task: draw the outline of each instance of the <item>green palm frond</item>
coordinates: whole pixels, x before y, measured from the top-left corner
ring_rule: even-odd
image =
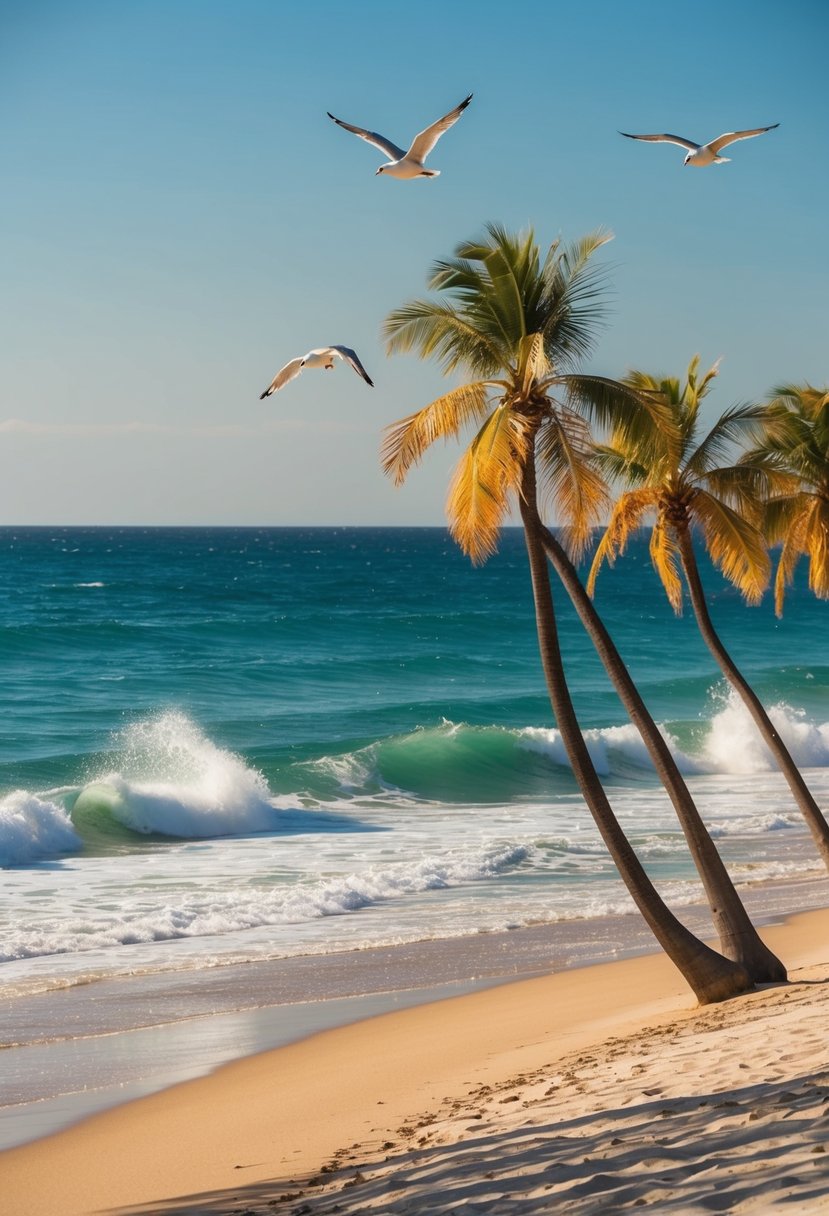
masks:
[[[590,354],[606,320],[607,270],[590,261],[597,250],[614,238],[606,230],[597,230],[569,246],[556,242],[550,247],[541,272],[542,289],[537,303],[538,315],[531,319],[531,326],[544,332],[549,358],[564,370],[572,367]]]
[[[504,365],[506,352],[489,333],[475,326],[456,309],[427,300],[414,300],[389,314],[384,323],[383,329],[388,354],[415,351],[424,359],[435,355],[447,375],[463,366],[480,376],[495,374]]]
[[[644,464],[637,462],[636,457],[629,452],[610,445],[600,444],[593,444],[597,466],[608,483],[616,482],[622,485],[639,485],[645,483],[648,478],[648,469]]]
[[[700,479],[698,484],[754,521],[763,517],[765,503],[772,495],[783,495],[796,491],[798,480],[772,461],[750,460],[747,453],[735,464],[712,469]]]
[[[754,404],[732,406],[718,418],[704,438],[686,460],[686,469],[689,475],[696,478],[706,475],[722,461],[732,456],[737,448],[745,445],[748,440],[755,441],[761,433],[765,406]]]
[[[489,383],[481,381],[461,386],[442,396],[420,410],[386,428],[381,449],[381,461],[384,472],[398,485],[404,481],[411,467],[420,462],[426,450],[439,438],[456,437],[470,422],[479,423],[490,412]]]

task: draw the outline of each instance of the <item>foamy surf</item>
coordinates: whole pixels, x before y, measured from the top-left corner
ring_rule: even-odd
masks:
[[[83,848],[83,840],[74,828],[64,808],[56,803],[24,790],[17,790],[0,799],[0,867],[25,866],[47,859],[77,852]]]

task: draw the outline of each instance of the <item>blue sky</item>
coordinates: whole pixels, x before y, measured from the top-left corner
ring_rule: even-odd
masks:
[[[0,332],[0,523],[438,524],[456,449],[440,449],[396,491],[378,471],[381,428],[445,390],[440,371],[407,357],[385,358],[379,330],[386,312],[422,290],[429,264],[490,221],[534,227],[541,244],[607,226],[616,238],[602,253],[613,286],[610,321],[587,368],[616,376],[632,365],[678,375],[694,353],[724,360],[709,410],[761,395],[781,380],[827,383],[829,131],[825,70],[829,7],[823,0],[672,3],[424,1],[417,6],[240,0],[0,0]],[[374,176],[380,154],[330,123],[326,110],[402,142],[471,93],[475,100],[430,157],[441,178],[405,183]],[[702,142],[722,132],[777,122],[780,130],[734,146],[732,164],[687,170],[679,147],[631,143],[616,131],[674,131]],[[307,373],[275,398],[259,403],[259,392],[287,359],[329,342],[354,346],[377,385],[370,390],[347,368]]]

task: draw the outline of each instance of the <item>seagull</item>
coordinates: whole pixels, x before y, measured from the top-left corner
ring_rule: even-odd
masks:
[[[259,395],[261,400],[273,394],[299,375],[305,367],[333,369],[335,358],[349,363],[356,373],[362,377],[370,387],[374,387],[373,383],[361,363],[355,351],[344,346],[330,346],[312,350],[303,356],[292,359],[278,371],[268,388]]]
[[[700,145],[684,138],[669,134],[632,135],[624,132],[618,132],[631,139],[655,142],[668,142],[689,149],[683,164],[702,167],[714,163],[728,163],[730,159],[719,155],[720,151],[733,142],[758,136],[778,127],[779,122],[769,126],[723,134],[706,144]]]
[[[376,175],[384,174],[401,179],[411,179],[419,177],[438,177],[441,171],[424,168],[424,160],[432,150],[443,133],[455,123],[474,95],[470,93],[458,106],[443,117],[416,135],[407,151],[399,147],[381,135],[342,121],[328,111],[328,116],[337,124],[373,145],[391,159],[376,170]]]

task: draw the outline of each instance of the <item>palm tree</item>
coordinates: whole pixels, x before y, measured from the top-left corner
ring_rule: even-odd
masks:
[[[618,497],[591,567],[587,588],[592,596],[598,571],[605,560],[612,561],[648,516],[655,516],[650,545],[651,558],[675,612],[681,613],[683,601],[681,569],[700,632],[723,674],[742,699],[788,783],[823,860],[829,868],[829,827],[764,707],[723,644],[711,620],[696,559],[692,531],[700,532],[711,558],[750,603],[759,603],[769,578],[770,561],[762,535],[752,520],[762,498],[790,485],[790,478],[771,461],[744,456],[729,464],[721,464],[737,444],[757,434],[766,407],[755,405],[735,406],[725,412],[700,440],[699,407],[717,373],[716,363],[700,380],[698,356],[690,362],[684,386],[676,379],[658,379],[638,370],[630,373],[624,383],[669,410],[670,422],[657,428],[644,424],[641,440],[628,429],[614,428],[608,443],[597,448],[603,468],[618,480],[633,487]]]
[[[554,534],[545,528],[542,539],[545,550],[604,666],[630,719],[640,734],[659,778],[670,798],[704,887],[723,955],[744,964],[755,983],[787,981],[786,967],[763,941],[752,923],[699,812],[667,742],[647,708],[627,668],[583,584],[573,563]]]
[[[627,888],[657,938],[702,1003],[725,998],[752,986],[746,968],[706,947],[677,920],[658,895],[618,823],[588,753],[565,681],[539,507],[538,470],[541,498],[553,500],[568,521],[568,541],[574,550],[584,549],[606,497],[604,483],[592,464],[587,416],[627,433],[643,407],[637,396],[605,377],[580,375],[569,369],[590,350],[600,315],[601,278],[589,261],[608,236],[599,231],[568,247],[556,242],[542,259],[532,231],[515,236],[492,224],[483,239],[461,243],[452,259],[436,263],[428,285],[443,297],[413,301],[391,313],[384,324],[389,352],[416,350],[422,357],[437,356],[447,374],[463,369],[474,377],[388,429],[383,446],[383,468],[399,485],[436,439],[456,436],[469,424],[478,430],[456,468],[446,506],[451,534],[474,562],[482,562],[496,550],[499,531],[514,499],[519,503],[529,558],[542,663],[556,721],[580,789]]]
[[[775,608],[778,616],[782,616],[785,588],[792,580],[798,560],[805,555],[809,562],[809,588],[820,598],[829,600],[829,388],[818,389],[807,385],[782,385],[773,390],[761,420],[763,431],[761,442],[746,455],[749,461],[761,461],[791,476],[792,484],[786,492],[774,494],[765,505],[764,520],[767,538],[773,544],[780,543],[781,547],[775,583]]]

